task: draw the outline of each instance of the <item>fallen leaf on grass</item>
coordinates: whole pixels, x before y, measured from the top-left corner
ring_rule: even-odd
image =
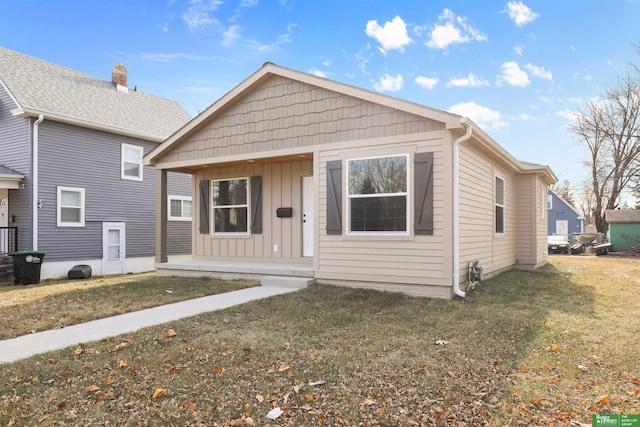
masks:
[[[262,394],[257,394],[259,395],[256,395],[256,399],[259,403],[263,403],[264,401],[264,396],[260,395]]]
[[[279,368],[278,372],[286,372],[290,370],[291,368],[291,366],[287,364],[282,364]]]
[[[167,338],[170,338],[176,336],[177,334],[174,329],[169,329],[166,333]]]
[[[219,374],[223,372],[223,369],[222,368],[218,366],[214,366],[212,370],[213,373]]]
[[[85,390],[85,391],[90,392],[92,392],[100,390],[100,387],[94,384],[95,385],[88,386]]]
[[[554,352],[559,350],[559,345],[557,344],[551,344],[548,349],[550,351]]]
[[[611,399],[610,396],[611,395],[602,395],[604,396],[600,396],[595,402],[596,405],[601,406],[605,406],[609,404]]]
[[[80,348],[82,347],[77,347],[74,352],[76,355],[80,355],[84,353],[84,349]]]
[[[124,360],[120,359],[117,359],[116,362],[116,367],[121,368],[127,367],[128,366],[128,362]]]
[[[375,404],[375,401],[369,398],[367,398],[362,401],[363,406],[364,405],[369,406]]]
[[[127,347],[127,343],[120,343],[122,344],[118,344],[114,349],[114,351],[118,351],[125,347],[126,345]]]
[[[165,390],[161,388],[157,388],[152,395],[154,399],[157,399],[161,397],[165,394]]]
[[[190,400],[189,401],[188,399],[183,401],[182,406],[191,411],[195,411],[197,408],[195,404]]]

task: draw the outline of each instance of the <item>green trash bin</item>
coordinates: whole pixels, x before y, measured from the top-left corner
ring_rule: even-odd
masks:
[[[46,252],[36,251],[20,251],[8,254],[13,257],[13,266],[14,270],[13,274],[14,278],[14,284],[36,284],[40,283],[41,266]]]

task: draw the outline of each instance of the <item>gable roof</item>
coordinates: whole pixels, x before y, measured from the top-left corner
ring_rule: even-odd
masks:
[[[566,200],[551,189],[548,189],[548,194],[555,196],[558,199],[578,216],[582,219],[582,215],[567,201]],[[553,207],[552,210],[555,210],[555,207]]]
[[[5,88],[15,103],[12,114],[24,117],[44,115],[46,119],[135,137],[159,143],[190,120],[190,116],[177,102],[134,90],[120,91],[113,82],[104,80],[35,58],[0,46],[0,86]]]
[[[26,178],[25,177],[24,175],[12,169],[0,164],[0,178],[22,179]]]
[[[473,137],[494,154],[501,158],[508,164],[520,173],[533,173],[543,175],[546,182],[550,184],[556,182],[557,178],[548,166],[540,165],[518,161],[479,127],[467,118],[451,113],[375,92],[338,82],[325,78],[293,70],[268,62],[259,69],[219,99],[162,143],[146,155],[144,159],[145,164],[155,165],[163,156],[215,118],[223,114],[226,110],[268,79],[275,76],[297,81],[359,99],[443,123],[446,129],[458,129],[465,130],[468,126],[473,129]]]
[[[617,209],[613,210],[605,210],[605,218],[607,222],[612,223],[640,223],[640,210],[632,209]]]

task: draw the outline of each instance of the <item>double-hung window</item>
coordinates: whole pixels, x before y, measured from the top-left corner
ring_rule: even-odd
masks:
[[[222,180],[213,181],[213,201],[214,233],[234,233],[246,234],[248,231],[248,178],[238,178],[240,179]]]
[[[407,234],[409,217],[408,176],[408,155],[395,155],[391,156],[355,159],[347,161],[347,197],[348,233],[353,234],[371,233],[388,234]]]
[[[126,144],[122,144],[121,151],[121,178],[130,180],[143,181],[143,165],[142,161],[143,157],[143,147]]]
[[[84,227],[85,223],[85,188],[57,187],[57,227]]]
[[[498,177],[495,177],[495,234],[504,234],[505,230],[505,216],[504,212],[505,206],[505,189],[504,180]]]
[[[169,220],[180,221],[190,221],[192,218],[192,198],[190,197],[168,196]]]

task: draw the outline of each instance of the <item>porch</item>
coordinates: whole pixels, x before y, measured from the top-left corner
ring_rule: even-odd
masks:
[[[313,264],[313,260],[309,258],[293,262],[266,262],[262,260],[199,260],[195,259],[173,262],[156,263],[157,276],[207,277],[229,280],[238,279],[246,279],[259,280],[262,286],[271,285],[298,287],[304,287],[315,284]]]

